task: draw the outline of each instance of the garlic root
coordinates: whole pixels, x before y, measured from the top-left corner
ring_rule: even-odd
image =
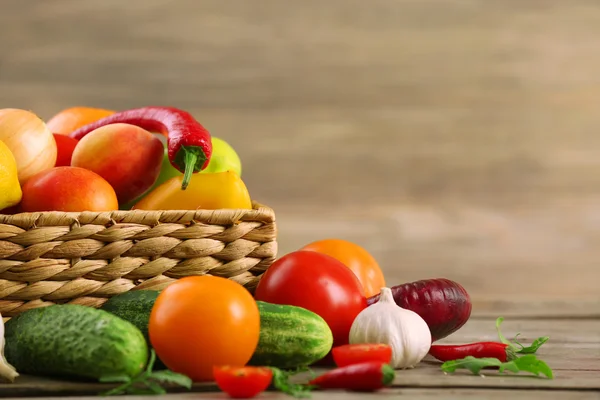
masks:
[[[4,353],[5,338],[4,335],[4,324],[1,313],[0,315],[0,381],[3,380],[12,383],[19,375],[15,368],[11,365],[8,362],[5,358]]]

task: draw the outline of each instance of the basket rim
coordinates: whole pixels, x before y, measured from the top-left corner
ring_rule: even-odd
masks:
[[[241,222],[275,223],[275,214],[273,209],[256,201],[252,201],[252,209],[226,209],[208,210],[204,209],[192,210],[122,210],[95,212],[88,211],[82,212],[73,212],[51,211],[27,213],[20,213],[9,215],[0,213],[0,224],[14,225],[27,229],[34,227],[51,226],[69,226],[77,224],[105,225],[109,223],[125,223],[149,225],[155,225],[161,223],[176,223],[183,224],[192,222],[218,225],[233,224]]]

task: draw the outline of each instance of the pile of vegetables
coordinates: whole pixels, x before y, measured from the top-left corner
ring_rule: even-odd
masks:
[[[120,384],[104,394],[165,393],[164,384],[175,384],[190,388],[193,382],[215,382],[221,390],[236,398],[253,397],[270,388],[298,397],[308,396],[312,390],[334,389],[376,391],[391,385],[399,370],[417,367],[428,354],[442,362],[441,371],[449,373],[463,368],[478,374],[484,368],[517,373],[523,371],[552,378],[552,370],[534,354],[549,338],[538,338],[528,347],[506,339],[500,331],[501,317],[497,322],[499,341],[451,345],[434,343],[460,329],[470,318],[471,304],[467,291],[458,283],[447,279],[430,279],[388,287],[378,265],[364,249],[344,240],[324,239],[285,255],[274,262],[261,279],[253,295],[241,285],[229,279],[207,275],[181,278],[160,291],[134,290],[112,297],[98,309],[74,304],[54,305],[26,311],[6,322],[4,357],[0,363],[0,377],[13,382],[19,373],[77,379],[89,379]],[[296,373],[312,370],[314,366],[330,367],[329,371],[302,380]],[[380,294],[366,297],[364,286],[381,285]],[[343,257],[332,257],[334,247]]]
[[[10,108],[0,109],[0,214],[12,214],[22,212],[55,211],[75,212],[141,209],[147,210],[216,209],[231,208],[252,209],[252,201],[241,176],[241,161],[234,148],[222,139],[213,136],[188,112],[170,107],[145,107],[117,112],[108,110],[85,107],[74,107],[62,111],[46,122],[30,111]]]
[[[389,285],[376,259],[358,244],[341,239],[322,239],[280,257],[264,273],[253,294],[233,280],[214,276],[190,276],[176,280],[161,291],[135,290],[114,296],[97,309],[75,304],[56,305],[28,310],[7,321],[0,337],[0,378],[13,383],[20,373],[117,383],[107,394],[166,393],[165,384],[190,388],[193,382],[213,382],[232,397],[249,399],[270,388],[299,397],[308,396],[312,390],[338,389],[364,391],[376,391],[392,385],[399,370],[418,367],[428,354],[441,362],[441,372],[466,369],[477,375],[485,368],[553,377],[549,366],[534,355],[549,337],[537,338],[529,347],[506,339],[500,331],[501,317],[496,321],[499,341],[450,345],[435,343],[462,328],[470,318],[472,307],[469,293],[458,282],[441,278]],[[39,122],[16,123],[31,116],[21,111],[0,111],[0,141],[5,134],[1,122],[13,119],[12,129],[27,125],[28,136],[61,138],[44,144],[55,143],[59,158],[51,150],[36,164],[14,149],[17,181],[23,184],[23,198],[17,207],[22,210],[90,208],[102,209],[120,207],[142,209],[251,207],[250,199],[240,178],[241,166],[235,152],[217,154],[216,141],[188,114],[178,109],[150,107],[122,112],[98,109],[68,110],[44,124]],[[113,189],[114,196],[87,198],[82,191],[109,193]],[[62,139],[76,140],[68,157]],[[154,132],[167,135],[167,152],[164,148]],[[314,366],[330,367],[328,371],[314,376]],[[313,376],[303,379],[299,372],[313,372]],[[54,190],[51,196],[41,196],[42,191]],[[129,160],[119,168],[113,167],[124,159]],[[75,113],[78,117],[66,118],[65,113]],[[70,166],[56,166],[58,159]],[[125,151],[137,153],[124,158]]]

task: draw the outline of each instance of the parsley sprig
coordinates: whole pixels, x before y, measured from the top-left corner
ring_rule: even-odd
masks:
[[[169,383],[178,385],[191,390],[192,380],[185,375],[166,370],[153,371],[153,367],[156,359],[155,351],[151,349],[150,358],[145,370],[135,377],[132,378],[126,375],[114,375],[101,377],[99,382],[108,383],[121,383],[121,385],[116,387],[101,394],[105,396],[129,394],[133,394],[137,395],[144,394],[167,394],[166,390],[159,384]]]
[[[502,362],[498,359],[494,358],[477,358],[470,356],[457,360],[448,361],[441,365],[441,369],[445,372],[452,373],[459,369],[467,369],[474,374],[481,374],[482,369],[491,367],[498,368],[498,372],[501,373],[508,371],[515,373],[524,372],[528,372],[536,376],[543,375],[550,379],[553,379],[553,373],[550,367],[543,361],[539,359],[533,354],[528,354],[507,362]]]
[[[540,337],[536,339],[528,346],[524,346],[516,340],[520,334],[519,332],[511,342],[501,333],[500,326],[504,319],[502,316],[496,319],[496,328],[500,341],[508,346],[515,356],[511,361],[503,362],[496,358],[477,358],[472,356],[468,356],[462,359],[447,361],[441,365],[441,370],[447,373],[452,373],[459,369],[466,369],[470,371],[474,374],[481,374],[481,370],[485,368],[497,368],[499,373],[502,374],[508,371],[516,374],[520,372],[527,372],[539,377],[541,375],[553,380],[553,371],[545,362],[537,358],[535,354],[541,346],[549,340],[548,336]]]

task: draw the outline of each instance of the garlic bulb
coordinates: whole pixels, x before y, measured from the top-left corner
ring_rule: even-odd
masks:
[[[14,367],[7,362],[4,356],[4,346],[5,342],[4,333],[4,324],[1,313],[0,315],[0,381],[5,380],[10,382],[14,382],[15,378],[19,376],[17,372]]]
[[[390,345],[392,349],[392,358],[391,365],[396,369],[414,368],[427,354],[431,345],[431,333],[427,324],[417,313],[400,307],[395,302],[390,288],[382,288],[380,298],[378,302],[368,307],[358,314],[351,327],[349,338],[350,344],[369,343],[381,343]]]

